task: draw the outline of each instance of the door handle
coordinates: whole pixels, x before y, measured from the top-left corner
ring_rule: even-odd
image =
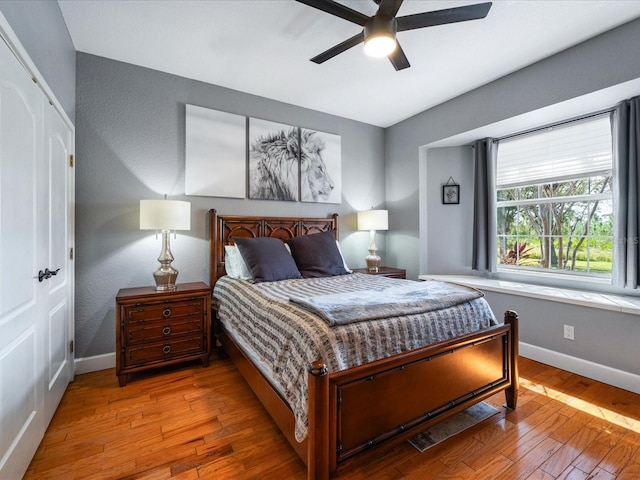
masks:
[[[60,267],[54,271],[52,271],[47,268],[46,267],[44,271],[40,270],[38,274],[38,279],[41,283],[44,279],[48,279],[52,277],[50,276],[55,276],[60,271]]]

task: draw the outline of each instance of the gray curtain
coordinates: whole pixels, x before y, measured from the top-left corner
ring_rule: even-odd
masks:
[[[497,255],[496,244],[496,170],[497,144],[491,137],[474,142],[474,209],[473,242],[472,269],[484,272],[495,272]]]
[[[612,115],[613,161],[614,175],[614,199],[615,217],[614,232],[613,285],[624,288],[637,289],[639,285],[640,257],[640,210],[638,190],[640,186],[640,97],[635,97],[617,105]]]

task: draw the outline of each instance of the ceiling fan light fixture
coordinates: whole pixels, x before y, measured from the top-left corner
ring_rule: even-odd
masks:
[[[385,57],[392,53],[396,47],[396,39],[393,37],[385,34],[381,34],[367,39],[364,44],[364,50],[366,54],[372,57]]]
[[[387,56],[395,50],[397,45],[396,37],[397,27],[397,22],[395,18],[379,14],[370,19],[364,26],[364,50],[367,55],[374,57],[382,57]]]

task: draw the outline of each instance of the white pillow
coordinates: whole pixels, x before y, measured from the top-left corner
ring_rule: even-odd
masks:
[[[338,240],[336,240],[336,244],[341,257],[342,257],[343,266],[345,270],[349,273],[353,273],[354,272],[350,269],[348,267],[341,250],[340,245]]]
[[[251,273],[247,266],[238,249],[235,245],[225,245],[225,268],[227,275],[233,278],[244,280],[253,280]]]

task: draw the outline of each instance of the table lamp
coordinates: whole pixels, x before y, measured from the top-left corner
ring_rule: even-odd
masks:
[[[170,291],[176,289],[176,281],[178,274],[178,270],[172,267],[171,263],[174,259],[170,250],[169,231],[184,230],[190,230],[190,202],[164,199],[165,200],[140,200],[140,230],[154,230],[162,232],[162,249],[159,257],[160,267],[153,273],[157,291]]]
[[[357,226],[358,230],[369,230],[370,234],[370,244],[368,249],[369,255],[365,258],[368,271],[373,273],[378,272],[380,260],[380,258],[377,254],[377,247],[375,243],[375,236],[376,230],[388,230],[388,210],[376,210],[372,209],[370,210],[357,212]]]

